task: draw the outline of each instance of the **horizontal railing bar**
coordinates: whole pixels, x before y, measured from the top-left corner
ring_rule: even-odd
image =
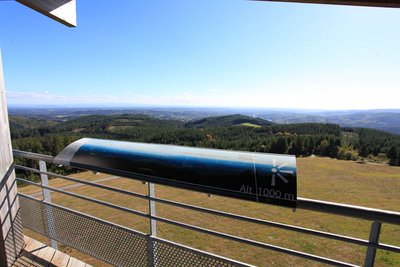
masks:
[[[74,193],[48,186],[46,186],[33,182],[25,180],[20,178],[16,178],[16,180],[25,183],[35,186],[43,188],[56,192],[82,199],[102,205],[113,208],[136,215],[141,216],[147,218],[149,218],[149,214],[121,206],[107,202],[89,197]]]
[[[400,224],[400,212],[376,209],[358,206],[353,205],[341,204],[332,202],[303,198],[299,197],[297,200],[297,208],[302,209],[315,211],[345,216],[374,221],[384,222],[394,224]]]
[[[18,192],[18,195],[35,201],[40,203],[44,203],[46,205],[52,206],[58,208],[60,208],[79,215],[80,216],[88,218],[93,219],[100,222],[109,224],[118,228],[129,231],[136,234],[147,235],[148,237],[148,234],[119,224],[103,219],[76,210],[50,202],[45,202],[41,200],[26,194]]]
[[[14,157],[20,157],[35,160],[42,160],[49,163],[53,163],[54,159],[54,157],[52,156],[46,155],[30,152],[18,150],[16,150],[14,148],[13,153]]]
[[[261,225],[273,227],[302,233],[336,240],[365,246],[369,246],[368,240],[366,240],[344,236],[316,230],[286,224],[254,218],[235,214],[227,212],[221,211],[195,206],[155,197],[150,197],[150,199],[158,202],[175,206],[189,209],[197,211],[211,214],[229,218],[244,221]]]
[[[47,174],[47,175],[88,185],[128,195],[145,199],[149,199],[158,202],[178,207],[185,208],[197,211],[229,218],[244,221],[261,225],[269,226],[286,230],[298,232],[340,241],[368,247],[371,244],[366,240],[351,237],[335,234],[291,225],[264,220],[254,218],[211,209],[201,207],[155,197],[150,197],[146,195],[124,190],[116,188],[82,180],[48,172],[41,171],[36,169],[18,165],[14,167],[40,174]],[[400,248],[389,246],[383,246],[379,249],[388,250],[394,252],[400,252]]]
[[[155,220],[177,226],[186,228],[192,230],[219,237],[254,246],[275,251],[278,252],[295,256],[328,264],[336,266],[358,266],[349,263],[338,261],[331,259],[319,256],[306,253],[277,246],[248,239],[241,237],[239,237],[224,233],[195,226],[156,216],[150,216],[150,218]]]
[[[393,252],[398,253],[400,253],[400,247],[386,244],[382,243],[380,243],[376,246],[371,245],[373,244],[368,245],[371,247],[375,247],[379,249]]]
[[[74,178],[62,175],[49,172],[42,171],[32,168],[19,165],[15,165],[16,168],[32,172],[39,174],[45,174],[49,176],[58,178],[71,181],[91,186],[100,188],[102,189],[116,192],[144,199],[148,199],[149,198],[147,195],[129,191],[109,186],[104,185],[97,183],[92,182]]]

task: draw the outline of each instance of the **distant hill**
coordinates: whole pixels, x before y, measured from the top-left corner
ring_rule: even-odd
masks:
[[[381,130],[400,135],[400,110],[366,110],[364,111],[337,111],[327,112],[329,111],[321,112],[271,112],[253,112],[254,115],[271,121],[277,123],[302,123],[306,122],[325,123],[330,123],[337,124],[343,127],[361,127]]]
[[[214,108],[164,107],[100,108],[10,108],[8,113],[15,116],[49,120],[57,122],[61,122],[75,118],[90,115],[109,115],[132,114],[140,114],[145,115],[162,120],[175,120],[183,122],[191,122],[187,124],[197,127],[193,122],[209,117],[221,116],[223,122],[223,117],[236,116],[241,116],[231,114],[241,114],[248,119],[262,119],[269,122],[289,124],[292,123],[330,123],[337,124],[343,127],[362,127],[376,129],[385,131],[400,135],[400,109],[360,110],[334,111],[297,110],[283,109],[219,108]],[[246,126],[253,126],[250,121]],[[256,123],[253,125],[259,125],[262,123]],[[198,122],[200,128],[202,123]],[[209,121],[209,118],[204,121]]]
[[[237,114],[232,115],[220,116],[211,117],[207,117],[202,119],[189,122],[184,125],[187,127],[210,127],[219,126],[223,127],[236,126],[240,126],[254,127],[267,126],[272,124],[270,121],[259,118],[255,118],[248,116]]]
[[[397,134],[400,134],[400,112],[361,112],[357,113],[343,115],[329,116],[327,119],[333,123],[336,123],[343,126],[358,127],[372,128],[381,130]]]
[[[10,116],[9,119],[9,123],[11,128],[17,130],[23,130],[40,128],[41,127],[52,126],[54,123],[48,120],[35,118],[23,116]]]

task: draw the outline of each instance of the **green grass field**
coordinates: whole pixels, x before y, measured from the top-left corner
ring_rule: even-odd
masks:
[[[137,127],[137,126],[130,125],[130,126],[128,125],[126,126],[113,126],[109,127],[109,129],[108,130],[112,132],[124,132],[122,131],[133,129]]]
[[[342,161],[325,158],[298,158],[298,196],[309,198],[390,210],[400,211],[400,168],[376,164],[362,164],[350,161]],[[362,265],[364,260],[366,249],[341,242],[242,222],[174,207],[157,203],[157,215],[195,225],[285,247]],[[205,194],[156,185],[156,196],[205,207],[314,229],[366,239],[369,235],[370,222],[361,220],[309,211],[299,210],[294,212],[290,209],[216,196],[209,197]],[[249,263],[261,266],[321,266],[319,264],[294,257],[229,241],[158,222],[158,236],[197,248]],[[52,193],[53,202],[145,232],[149,231],[148,220],[60,194]],[[69,190],[74,192],[146,212],[148,207],[147,201],[126,196],[87,186],[82,186]],[[121,178],[104,182],[103,184],[147,194],[147,186],[138,181]],[[400,226],[383,224],[380,241],[393,245],[400,246]],[[400,266],[400,254],[378,251],[376,266]],[[63,248],[68,253],[96,266],[108,266],[69,248]],[[110,176],[105,174],[94,175],[86,172],[74,176],[88,181]],[[65,186],[72,183],[58,179],[52,179],[50,185],[58,187]],[[25,193],[32,193],[39,189],[28,186],[19,190]],[[28,231],[28,235],[41,239],[38,235]]]
[[[257,128],[261,128],[261,126],[256,124],[248,123],[242,123],[239,125],[243,126]]]

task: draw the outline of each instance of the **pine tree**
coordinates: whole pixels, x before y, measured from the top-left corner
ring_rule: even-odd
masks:
[[[279,137],[279,138],[271,143],[271,145],[270,152],[275,153],[279,153],[283,154],[287,152],[288,147],[286,139],[282,137]]]
[[[397,165],[399,160],[399,152],[398,152],[396,147],[393,145],[389,150],[387,153],[387,157],[389,158],[389,164],[393,166]]]

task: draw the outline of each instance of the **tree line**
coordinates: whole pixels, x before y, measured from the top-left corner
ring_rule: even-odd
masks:
[[[273,153],[290,154],[298,156],[305,156],[316,155],[347,160],[352,160],[374,158],[386,161],[391,165],[400,165],[400,136],[376,130],[360,128],[342,128],[338,125],[317,123],[279,124],[273,124],[269,123],[261,126],[251,127],[239,125],[223,126],[216,124],[201,125],[171,120],[161,120],[143,115],[127,114],[125,115],[97,115],[74,118],[63,122],[33,118],[23,119],[10,117],[10,123],[13,146],[16,149],[55,156],[66,146],[72,142],[84,137],[98,138],[150,143],[169,144],[221,149]]]

